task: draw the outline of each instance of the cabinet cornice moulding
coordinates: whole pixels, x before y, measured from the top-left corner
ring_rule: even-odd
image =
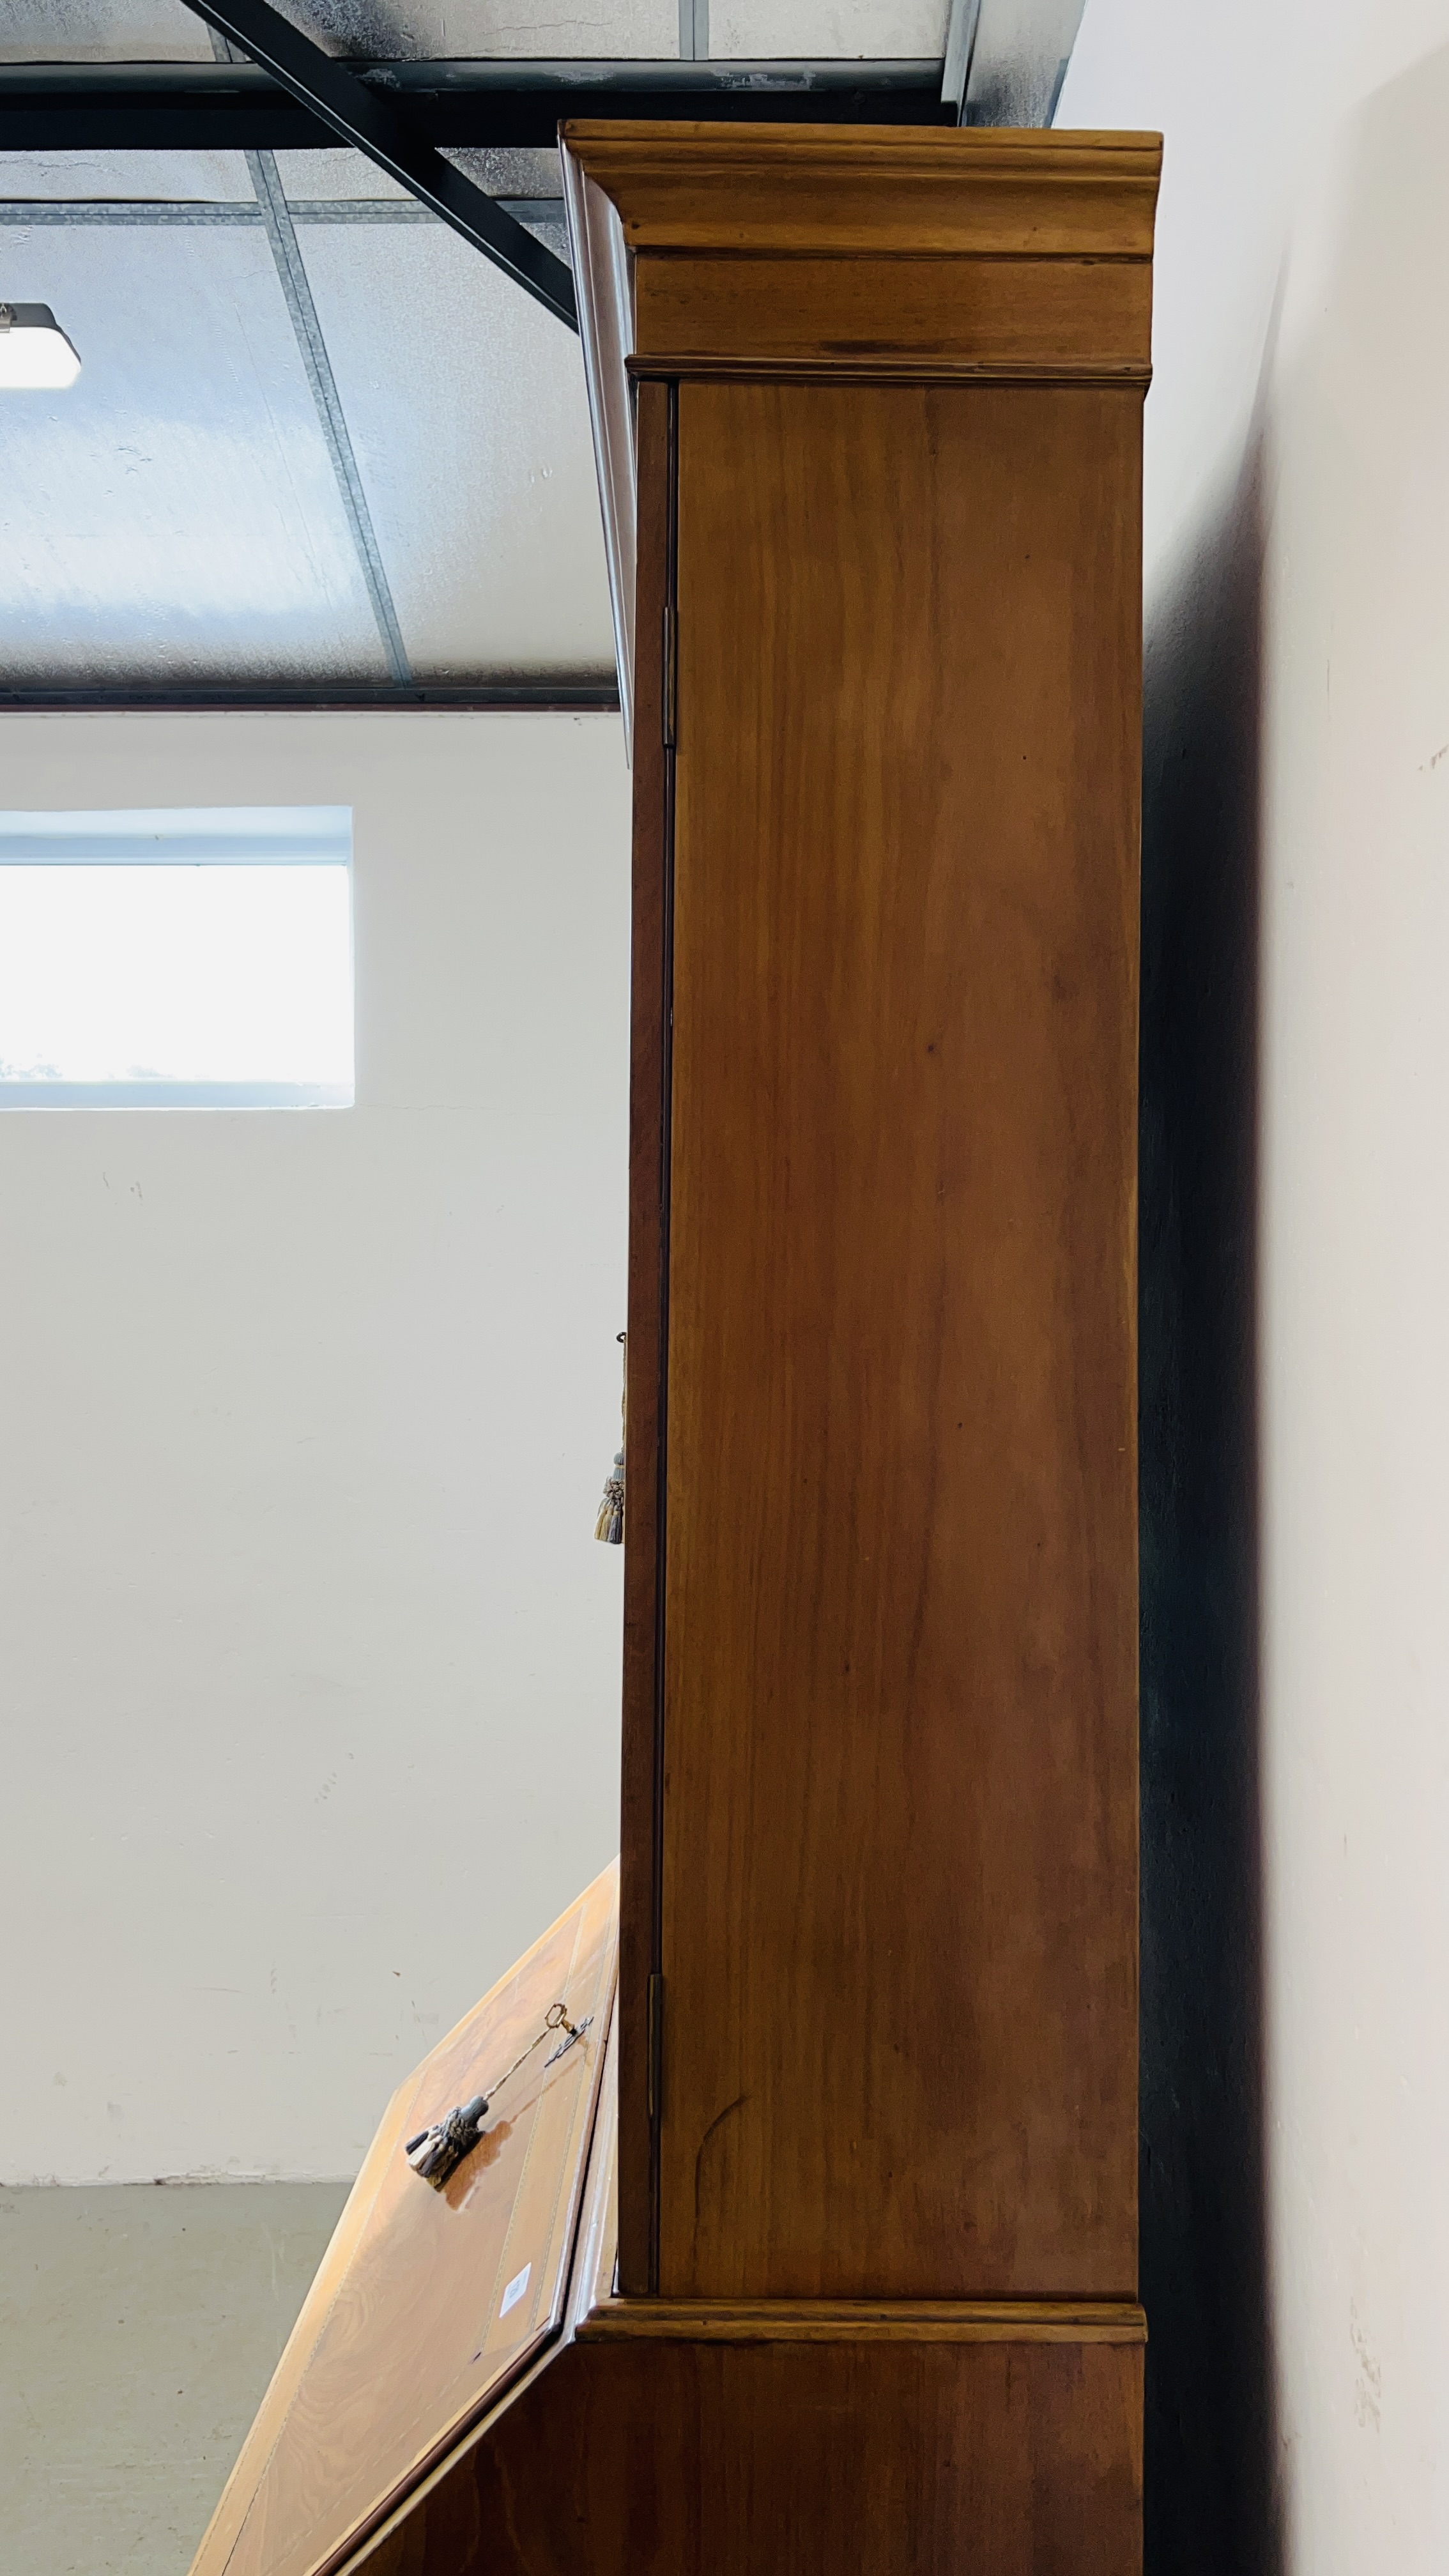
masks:
[[[1139,402],[1150,378],[1153,226],[1162,155],[1161,137],[1140,133],[680,124],[572,120],[560,128],[565,192],[601,496],[626,736],[633,735],[636,451],[633,380],[748,379],[1114,389]]]
[[[940,129],[736,127],[574,121],[562,127],[563,144],[615,206],[631,251],[793,255],[1105,259],[1150,262],[1162,142],[1156,135]]]

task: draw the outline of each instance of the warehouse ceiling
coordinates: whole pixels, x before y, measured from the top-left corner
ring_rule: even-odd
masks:
[[[81,375],[66,392],[0,392],[0,703],[608,701],[614,688],[610,612],[579,341],[565,323],[364,153],[344,147],[249,61],[181,0],[0,0],[0,302],[48,304],[81,355]],[[641,88],[658,92],[659,113],[828,112],[956,118],[1008,63],[1022,96],[1001,121],[1047,122],[1081,0],[759,0],[287,0],[285,19],[431,123],[450,163],[565,260],[557,154],[546,145],[559,113],[638,106]]]

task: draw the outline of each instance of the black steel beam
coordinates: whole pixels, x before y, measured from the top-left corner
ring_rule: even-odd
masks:
[[[404,111],[413,136],[431,147],[552,147],[560,123],[575,118],[923,125],[955,123],[956,109],[941,102],[941,65],[923,61],[803,63],[373,62],[336,65],[355,87]],[[288,150],[336,143],[338,131],[258,65],[198,61],[181,63],[0,64],[0,150]]]
[[[369,87],[345,64],[325,54],[265,0],[185,0],[196,15],[245,54],[344,143],[366,154],[556,317],[578,330],[576,299],[569,267],[444,156],[389,94]]]
[[[511,681],[480,680],[445,684],[415,683],[406,687],[341,680],[308,684],[258,683],[68,685],[0,687],[0,713],[89,711],[164,712],[259,711],[395,712],[400,711],[619,711],[617,683],[611,676]]]
[[[332,132],[255,66],[199,62],[185,63],[0,64],[0,150],[308,149],[333,144]]]

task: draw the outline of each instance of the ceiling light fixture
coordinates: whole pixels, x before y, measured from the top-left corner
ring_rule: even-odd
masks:
[[[56,322],[50,307],[41,303],[0,303],[0,389],[62,389],[72,385],[80,369],[80,356]]]

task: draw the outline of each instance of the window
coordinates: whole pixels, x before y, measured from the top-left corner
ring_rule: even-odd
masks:
[[[352,1104],[351,809],[262,807],[0,814],[0,1107],[306,1107]]]

